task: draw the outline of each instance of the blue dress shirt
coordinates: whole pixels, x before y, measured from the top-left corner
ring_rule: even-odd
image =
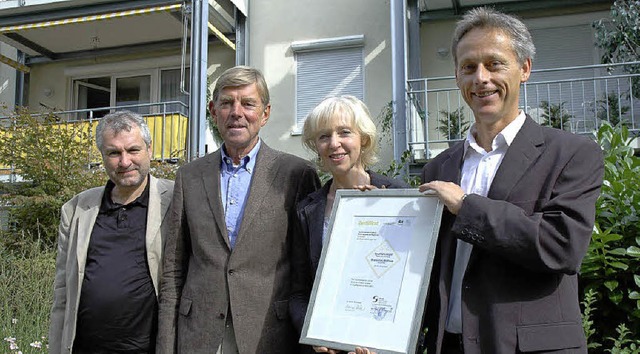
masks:
[[[232,158],[227,155],[223,146],[221,150],[222,155],[221,172],[221,196],[224,209],[227,232],[231,248],[235,247],[237,235],[240,228],[244,212],[244,208],[249,194],[249,189],[255,166],[255,160],[261,144],[260,139],[255,147],[246,156],[242,158],[238,166],[234,166]]]

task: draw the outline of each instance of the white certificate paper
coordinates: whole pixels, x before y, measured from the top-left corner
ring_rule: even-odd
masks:
[[[354,216],[353,221],[351,236],[347,252],[350,256],[347,261],[346,272],[342,274],[342,284],[339,288],[336,304],[336,313],[346,316],[356,316],[370,318],[380,321],[393,321],[395,314],[409,247],[411,232],[410,227],[414,217],[384,217]]]
[[[321,256],[300,341],[305,344],[332,348],[345,351],[353,350],[356,345],[373,349],[380,354],[398,354],[415,353],[436,245],[443,205],[434,194],[425,195],[414,189],[380,189],[366,192],[351,190],[338,190]]]

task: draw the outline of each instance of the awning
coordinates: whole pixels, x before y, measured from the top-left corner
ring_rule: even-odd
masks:
[[[180,4],[174,4],[172,5],[153,7],[148,8],[116,12],[104,14],[80,17],[51,21],[21,25],[0,27],[0,33],[14,32],[22,30],[41,28],[45,28],[62,25],[89,22],[131,16],[142,15],[155,12],[164,11],[172,11],[178,9],[183,5]]]

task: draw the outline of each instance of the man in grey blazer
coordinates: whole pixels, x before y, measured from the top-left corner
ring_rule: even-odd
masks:
[[[225,71],[217,81],[209,108],[224,141],[222,148],[180,168],[176,178],[176,186],[170,214],[170,233],[167,243],[160,294],[158,353],[220,353],[229,354],[298,353],[298,339],[288,317],[288,301],[290,290],[290,239],[297,203],[319,187],[319,180],[313,166],[300,158],[271,149],[258,136],[261,127],[267,123],[270,115],[269,93],[265,80],[260,71],[241,65]]]
[[[434,190],[447,207],[442,220],[425,317],[427,325],[427,347],[429,353],[587,353],[579,306],[577,274],[590,241],[595,217],[595,207],[603,177],[603,159],[600,147],[591,139],[548,127],[541,127],[518,108],[520,84],[528,80],[535,51],[529,32],[523,23],[514,17],[485,8],[476,8],[465,15],[454,32],[452,51],[454,56],[456,80],[465,101],[474,113],[475,122],[465,141],[443,152],[426,165],[422,172],[423,184],[420,190]]]
[[[60,224],[49,341],[49,353],[154,353],[157,327],[157,294],[160,275],[164,236],[163,221],[169,206],[173,190],[173,181],[155,178],[149,174],[151,151],[151,134],[142,117],[132,112],[123,111],[110,114],[102,118],[96,129],[96,142],[109,178],[106,186],[89,189],[75,196],[62,207]]]

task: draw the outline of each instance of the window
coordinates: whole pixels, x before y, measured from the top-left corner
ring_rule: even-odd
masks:
[[[100,118],[110,111],[102,108],[119,107],[144,115],[162,113],[179,113],[186,116],[188,111],[189,96],[180,91],[180,69],[163,69],[155,68],[126,73],[118,73],[111,75],[91,76],[79,77],[72,80],[73,86],[73,109],[89,111],[76,115],[80,118]],[[189,70],[187,67],[185,75],[185,88],[189,90]]]
[[[149,105],[139,106],[142,104],[150,103],[150,87],[151,77],[148,75],[141,75],[143,76],[124,77],[116,79],[116,107],[127,106],[125,109],[141,114],[149,114]]]
[[[111,82],[111,77],[96,77],[77,80],[74,81],[74,88],[76,95],[77,109],[91,109],[110,106]],[[108,110],[100,110],[98,111],[93,111],[92,118],[98,118],[102,117],[108,113]],[[89,112],[81,114],[79,118],[90,119]]]
[[[292,48],[295,54],[296,68],[296,120],[293,134],[300,134],[307,114],[326,97],[349,94],[364,100],[364,63],[363,52],[364,36],[352,36],[338,38],[305,42],[297,42],[292,44]]]
[[[161,70],[160,87],[160,102],[182,102],[183,105],[176,103],[168,103],[165,109],[170,112],[178,112],[186,115],[189,102],[189,97],[180,90],[180,80],[181,69],[173,69],[169,70]],[[185,80],[184,87],[188,92],[190,85],[190,72],[188,68],[185,71]]]

